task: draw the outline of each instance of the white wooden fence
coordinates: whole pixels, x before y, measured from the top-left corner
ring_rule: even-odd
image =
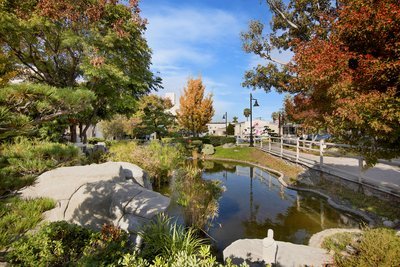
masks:
[[[365,175],[366,171],[364,159],[360,156],[350,154],[349,149],[351,146],[344,144],[340,144],[325,142],[324,140],[316,141],[301,140],[300,138],[278,137],[268,137],[258,141],[255,145],[264,151],[274,155],[306,166],[315,169],[355,182],[398,196],[400,196],[400,170],[398,173],[398,179],[394,183],[394,187],[380,181],[380,177],[376,177],[377,183],[369,176],[367,180]],[[394,166],[399,170],[400,163],[398,160],[393,161],[379,160],[378,163]]]

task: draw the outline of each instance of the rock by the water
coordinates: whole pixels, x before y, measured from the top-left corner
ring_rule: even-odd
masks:
[[[227,144],[223,144],[222,147],[225,148],[232,148],[236,146],[234,143],[225,143]]]
[[[395,226],[395,223],[389,220],[385,220],[384,222],[383,220],[383,224],[385,227],[392,228]]]
[[[202,149],[202,153],[205,155],[213,155],[215,152],[214,146],[210,144],[204,144]]]
[[[267,264],[274,264],[277,266],[324,266],[328,264],[332,264],[333,262],[332,256],[326,251],[324,249],[311,247],[304,245],[299,245],[286,242],[276,241],[276,250],[274,259],[266,258],[264,257],[263,248],[263,239],[241,239],[234,242],[223,251],[224,259],[231,258],[232,262],[236,264],[239,264],[245,261],[251,266],[264,266]]]
[[[104,223],[116,225],[125,230],[137,231],[142,225],[150,220],[157,214],[164,211],[169,205],[171,199],[151,190],[151,184],[148,180],[144,171],[134,164],[123,162],[107,162],[107,163],[82,166],[58,168],[40,175],[34,185],[21,191],[23,198],[50,197],[58,203],[55,208],[45,213],[47,221],[53,221],[64,220],[97,230],[101,228]]]

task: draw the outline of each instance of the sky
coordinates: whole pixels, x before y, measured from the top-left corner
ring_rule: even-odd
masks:
[[[152,52],[152,70],[163,79],[163,89],[156,94],[163,96],[168,92],[175,92],[177,103],[189,77],[202,77],[207,92],[213,94],[215,114],[213,121],[222,121],[223,114],[228,113],[228,122],[235,116],[244,122],[243,110],[249,107],[249,97],[250,93],[257,99],[260,106],[253,109],[253,118],[261,117],[266,120],[271,120],[271,113],[281,108],[284,95],[272,91],[268,93],[259,89],[254,91],[248,88],[243,88],[242,84],[245,71],[265,62],[257,56],[245,53],[242,48],[240,33],[247,30],[249,21],[255,19],[266,22],[266,30],[269,31],[270,12],[264,1],[260,4],[260,0],[191,0],[187,1],[169,0],[142,0],[140,5],[142,16],[148,20],[147,30],[145,35]],[[278,54],[278,58],[288,62],[290,56],[283,54]]]

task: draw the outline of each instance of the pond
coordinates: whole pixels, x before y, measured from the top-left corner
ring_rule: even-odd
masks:
[[[348,213],[336,209],[330,206],[325,199],[313,194],[283,188],[275,176],[265,171],[255,167],[210,161],[196,164],[202,169],[201,178],[203,182],[212,181],[218,181],[218,185],[223,188],[222,193],[218,194],[213,208],[203,207],[196,202],[195,207],[188,207],[189,203],[183,204],[178,201],[174,192],[170,192],[172,200],[168,212],[170,216],[176,218],[179,222],[184,223],[190,221],[193,225],[193,218],[201,218],[201,215],[193,216],[197,211],[201,213],[212,211],[213,215],[204,217],[208,222],[202,227],[207,234],[214,241],[216,249],[220,253],[229,245],[236,240],[246,238],[264,238],[269,227],[274,230],[275,240],[286,241],[298,244],[307,244],[313,234],[328,228],[351,228],[358,227],[363,220]],[[203,187],[197,186],[195,190],[201,195]],[[193,192],[189,195],[193,197]],[[205,198],[200,196],[199,199]]]

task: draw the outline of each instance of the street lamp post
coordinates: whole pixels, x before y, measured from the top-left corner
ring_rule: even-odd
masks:
[[[251,92],[250,94],[250,145],[248,146],[253,147],[254,147],[253,133],[252,118],[252,114],[253,100],[255,101],[254,103],[254,107],[258,107],[259,105],[257,101],[257,99],[253,98]]]
[[[225,130],[226,130],[225,133],[227,138],[227,122],[228,116],[227,118],[227,113],[226,111],[222,118],[223,119],[225,119],[225,127],[226,125]]]

